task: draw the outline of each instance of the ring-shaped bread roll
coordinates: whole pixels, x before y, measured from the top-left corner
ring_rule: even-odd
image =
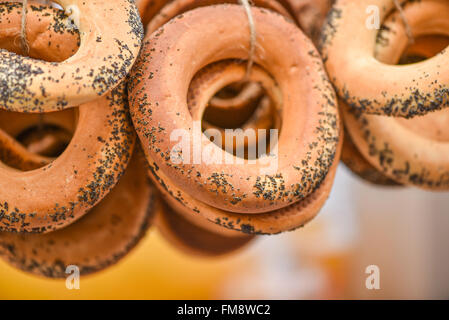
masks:
[[[351,113],[349,106],[342,105],[345,123],[348,131],[357,147],[366,159],[378,170],[392,179],[402,184],[413,185],[424,189],[443,190],[449,190],[449,132],[447,125],[449,118],[449,110],[445,109],[430,113],[424,116],[411,119],[400,119],[381,116],[361,114],[357,112]],[[397,63],[401,55],[406,49],[405,33],[392,28],[392,32],[385,32],[384,36],[388,41],[388,47],[379,47],[377,50],[386,63]],[[418,54],[435,54],[439,52],[449,44],[448,39],[440,39],[430,47],[424,49],[418,38],[416,46]],[[436,15],[442,13],[442,8],[433,6],[433,1],[426,0],[418,4]],[[446,2],[444,10],[449,14],[449,3]],[[446,29],[443,34],[449,37],[449,29]],[[418,36],[426,36],[421,32],[414,35]],[[415,31],[415,24],[410,25]],[[395,21],[388,20],[389,25]],[[398,30],[404,28],[397,25]],[[432,35],[434,30],[428,30]],[[409,53],[414,53],[410,47]],[[396,19],[396,24],[400,24]]]
[[[305,199],[289,206],[284,208],[260,214],[240,214],[222,210],[206,204],[177,187],[158,167],[150,156],[146,156],[149,163],[149,174],[167,202],[183,219],[196,226],[214,233],[224,234],[212,222],[228,229],[225,235],[229,237],[238,237],[235,230],[251,234],[272,234],[295,229],[303,225],[317,214],[326,200],[331,188],[340,153],[341,141],[332,167],[321,186]],[[189,108],[194,119],[201,118],[201,114],[210,98],[216,90],[240,77],[245,73],[245,67],[233,61],[221,61],[203,68],[195,76],[190,85],[188,94]],[[266,73],[255,65],[252,74],[253,79],[269,82],[261,86],[272,89],[272,95],[276,101],[276,89],[270,84],[271,80],[266,78]]]
[[[380,10],[380,18],[381,24],[395,7],[393,0],[338,0],[328,16],[328,20],[323,30],[321,45],[326,68],[339,96],[352,108],[365,113],[407,117],[425,114],[432,111],[447,107],[449,103],[449,72],[445,70],[449,55],[449,51],[445,51],[430,59],[418,63],[407,65],[391,65],[378,60],[375,55],[376,39],[378,30],[370,25],[365,24],[370,21],[370,17],[366,10],[372,8]],[[417,2],[405,3],[404,10],[409,25],[413,26],[414,32],[435,33],[445,33],[449,28],[449,12],[445,9],[448,1],[436,0],[426,0]],[[397,13],[393,13],[397,20],[402,21]],[[376,14],[374,9],[370,14]]]
[[[0,108],[13,111],[30,112],[45,112],[58,110],[79,105],[99,98],[118,85],[125,78],[132,66],[139,52],[143,33],[143,29],[137,9],[133,0],[86,1],[82,0],[54,0],[68,12],[70,18],[62,17],[62,13],[58,13],[53,16],[64,24],[72,23],[78,28],[80,36],[80,44],[79,49],[72,57],[60,62],[48,62],[27,57],[5,50],[0,50]],[[9,31],[19,36],[20,30],[21,4],[0,3],[0,24],[7,23],[9,19],[15,20]],[[27,19],[31,20],[41,6],[37,7],[31,4]],[[60,32],[57,28],[60,24],[56,23],[55,28],[49,31]],[[46,7],[53,12],[58,10]]]
[[[41,276],[53,278],[67,278],[66,268],[71,265],[78,266],[81,275],[88,275],[102,270],[116,263],[132,250],[144,235],[151,225],[155,212],[155,192],[147,177],[141,170],[146,165],[140,155],[134,154],[126,171],[121,179],[106,197],[78,221],[60,230],[45,234],[21,234],[9,232],[0,232],[0,256],[10,264],[26,272]]]
[[[264,235],[276,234],[287,231],[292,231],[303,226],[317,215],[327,200],[331,191],[339,161],[335,160],[331,167],[327,176],[318,189],[306,198],[289,206],[269,212],[257,214],[240,214],[222,210],[204,203],[193,197],[188,193],[173,184],[170,180],[154,163],[149,165],[149,175],[153,180],[166,201],[176,212],[184,217],[188,221],[196,225],[199,221],[192,216],[198,216],[205,219],[204,228],[209,229],[206,223],[211,222],[228,229],[227,237],[235,236],[234,231],[242,232],[247,234]],[[339,159],[342,143],[342,139],[340,139],[335,159]],[[151,159],[146,155],[147,160],[151,163]]]
[[[79,114],[78,125],[71,142],[63,153],[47,166],[32,171],[20,172],[7,168],[0,168],[0,230],[7,231],[47,232],[64,227],[80,217],[103,198],[115,184],[124,172],[134,146],[135,137],[126,107],[127,103],[124,84],[122,84],[104,97],[83,105],[79,107]]]
[[[171,141],[170,136],[177,129],[188,133],[194,123],[188,108],[186,98],[191,80],[197,71],[210,63],[226,59],[244,59],[248,57],[249,33],[248,20],[243,8],[237,5],[218,5],[195,9],[177,17],[146,38],[145,44],[130,77],[129,90],[131,114],[137,131],[147,156],[154,160],[157,167],[175,183],[202,201],[227,211],[246,213],[261,213],[284,207],[305,198],[319,187],[326,177],[334,159],[339,138],[339,121],[335,94],[324,71],[321,59],[313,45],[294,24],[274,12],[260,8],[251,8],[257,30],[257,48],[254,61],[269,72],[277,83],[282,94],[282,128],[278,143],[278,156],[267,155],[278,163],[278,170],[271,175],[261,174],[261,162],[251,163],[234,160],[232,165],[214,164],[196,164],[195,159],[183,159],[181,164],[172,164],[171,152],[176,149],[178,141]],[[201,144],[208,145],[211,141],[201,135]],[[223,155],[224,151],[216,145],[213,151]],[[190,139],[190,150],[195,150],[194,142]],[[217,42],[217,34],[226,34]]]

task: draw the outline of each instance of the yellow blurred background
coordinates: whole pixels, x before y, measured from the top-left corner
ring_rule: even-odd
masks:
[[[64,280],[50,280],[26,274],[0,261],[0,299],[303,299],[390,298],[409,299],[434,298],[441,299],[449,297],[449,198],[446,193],[434,193],[408,188],[383,188],[370,185],[353,176],[345,167],[340,166],[330,199],[318,217],[302,229],[276,236],[261,237],[236,253],[218,258],[209,258],[190,256],[173,247],[153,228],[132,252],[116,265],[100,273],[80,278],[80,290],[67,290]],[[380,290],[368,290],[365,285],[367,275],[364,270],[370,265],[378,265],[380,272]]]

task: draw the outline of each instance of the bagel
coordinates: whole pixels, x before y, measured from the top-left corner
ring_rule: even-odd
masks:
[[[12,111],[29,112],[48,112],[77,106],[99,98],[120,84],[131,68],[139,52],[143,33],[142,25],[133,0],[113,0],[97,2],[80,0],[56,0],[71,15],[70,21],[75,21],[71,29],[79,28],[79,49],[69,58],[60,62],[49,62],[19,55],[11,51],[0,50],[0,108]],[[28,5],[28,30],[34,29],[33,21],[42,28],[36,34],[35,45],[48,47],[48,42],[53,42],[57,34],[69,28],[63,25],[70,25],[69,18],[60,10],[40,5]],[[0,24],[5,26],[1,28],[9,43],[12,36],[18,38],[20,33],[22,5],[18,3],[0,3]],[[46,13],[52,13],[44,21],[38,22]],[[30,33],[32,43],[34,32]],[[50,39],[49,34],[55,35]]]
[[[394,0],[362,0],[358,1],[346,0],[339,0],[332,9],[323,31],[320,45],[326,68],[339,96],[352,108],[364,113],[393,116],[399,116],[408,118],[444,108],[448,106],[449,88],[449,73],[444,69],[449,57],[449,51],[444,51],[432,58],[418,63],[398,66],[389,64],[376,59],[375,53],[377,30],[373,28],[367,28],[365,23],[369,16],[365,11],[370,6],[377,6],[380,10],[380,21],[384,22],[388,16],[393,16],[398,29],[404,29],[398,12],[393,12]],[[405,14],[414,34],[445,34],[449,29],[449,13],[446,9],[447,2],[439,0],[424,0],[405,4],[404,9]],[[401,43],[407,42],[407,39],[402,37]],[[382,45],[377,48],[381,49]]]
[[[160,169],[147,153],[146,155],[149,165],[149,173],[165,200],[176,213],[190,223],[213,233],[224,233],[210,222],[229,229],[226,233],[226,237],[237,237],[235,230],[250,234],[273,234],[295,229],[303,225],[318,213],[328,196],[332,185],[335,172],[337,166],[342,142],[340,137],[338,149],[332,166],[324,181],[319,188],[305,199],[284,208],[260,214],[242,214],[226,211],[210,206],[194,197],[190,196],[188,192],[176,186]],[[188,103],[193,119],[201,118],[201,114],[208,100],[213,94],[216,89],[242,75],[245,71],[244,67],[234,61],[221,61],[203,68],[196,74],[189,87]],[[263,78],[267,75],[258,67],[254,66],[252,74],[253,79],[260,79],[270,82],[270,80]],[[276,96],[275,89],[272,95]],[[272,87],[266,84],[262,86]]]
[[[172,209],[165,202],[161,201],[159,212],[156,219],[155,224],[163,237],[176,248],[188,254],[199,256],[211,257],[222,256],[226,254],[234,253],[249,244],[254,238],[254,236],[241,234],[238,236],[228,236],[221,231],[215,232],[192,223],[183,216]],[[196,219],[205,220],[201,217],[196,217]],[[222,228],[222,230],[227,230]]]
[[[70,265],[78,266],[81,275],[88,275],[104,269],[116,263],[135,247],[151,225],[155,212],[154,202],[155,194],[146,176],[142,171],[144,160],[134,155],[123,177],[107,196],[86,215],[79,220],[65,228],[46,234],[23,234],[4,232],[0,232],[0,257],[15,267],[32,274],[53,278],[67,278],[66,268]]]
[[[196,8],[220,4],[239,4],[239,0],[174,0],[163,7],[160,11],[149,23],[146,29],[147,33],[152,33],[160,27],[176,16]],[[286,8],[281,5],[277,0],[254,0],[254,6],[272,10],[292,20],[294,20]]]
[[[449,110],[441,110],[424,116],[411,119],[399,119],[373,115],[367,115],[352,111],[348,106],[343,106],[344,119],[348,131],[357,147],[363,155],[376,169],[397,182],[426,189],[439,190],[449,190],[449,148],[447,142],[449,138],[449,132],[446,127],[449,119]],[[421,38],[417,37],[416,44],[407,50],[404,45],[405,34],[391,28],[392,32],[384,32],[384,36],[388,41],[388,47],[382,47],[377,50],[383,58],[386,63],[396,63],[400,58],[401,53],[405,52],[414,56],[424,54],[428,57],[439,52],[449,45],[449,32],[445,30],[446,38],[431,38],[432,42],[428,42],[428,38],[421,42]],[[436,15],[441,13],[442,8],[436,10],[431,1],[423,1],[423,5],[429,4],[428,10]],[[449,3],[446,3],[445,9],[449,14]],[[416,25],[411,24],[412,30]],[[420,32],[419,36],[426,36]],[[390,53],[388,56],[383,50]]]
[[[194,198],[171,182],[169,178],[154,164],[149,166],[149,174],[152,179],[164,198],[173,210],[190,222],[198,225],[201,220],[194,217],[197,216],[205,219],[202,226],[210,231],[211,225],[206,222],[212,222],[228,230],[227,236],[237,236],[234,231],[242,232],[247,234],[256,235],[269,235],[278,234],[287,231],[293,231],[303,226],[317,215],[326,201],[331,191],[339,161],[335,160],[325,179],[321,184],[319,188],[306,198],[291,205],[274,211],[257,214],[240,214],[222,210],[204,203]],[[343,139],[340,139],[335,159],[339,159]],[[151,161],[147,154],[147,161]]]
[[[143,48],[130,76],[129,87],[130,108],[133,120],[147,157],[154,160],[154,164],[176,184],[207,204],[228,211],[252,214],[271,211],[304,199],[318,188],[326,177],[335,157],[339,136],[339,121],[335,95],[324,71],[321,59],[312,44],[295,25],[276,13],[260,8],[252,8],[258,35],[255,62],[272,75],[282,94],[282,113],[283,123],[279,141],[278,171],[270,175],[260,175],[261,167],[259,161],[255,164],[245,161],[241,164],[234,160],[232,165],[173,164],[170,158],[171,151],[176,147],[176,143],[169,140],[171,133],[177,129],[188,131],[192,128],[193,120],[188,108],[186,98],[190,82],[197,71],[208,64],[225,59],[247,59],[249,40],[247,17],[242,7],[235,5],[218,5],[195,9],[179,16],[147,37]],[[216,153],[224,156],[224,152],[216,145]],[[206,145],[211,142],[203,136],[202,143]],[[227,34],[217,42],[217,34]],[[194,150],[191,142],[189,150]]]
[[[78,125],[71,142],[63,153],[47,166],[29,172],[17,172],[8,168],[0,168],[0,230],[4,231],[37,232],[46,232],[58,229],[69,224],[80,217],[104,197],[115,184],[124,172],[134,145],[135,137],[126,108],[125,91],[123,84],[101,99],[79,106],[79,116]]]

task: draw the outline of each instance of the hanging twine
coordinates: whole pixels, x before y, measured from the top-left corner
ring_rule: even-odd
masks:
[[[254,64],[254,60],[256,41],[256,30],[253,16],[251,10],[251,5],[249,1],[247,0],[239,0],[240,3],[243,7],[247,15],[250,31],[250,46],[249,51],[247,68],[245,78],[245,80],[248,80],[250,76],[253,64]]]
[[[401,4],[400,4],[399,0],[393,0],[396,7],[404,24],[406,31],[407,36],[409,40],[409,43],[412,44],[414,43],[414,39],[412,31],[410,25],[409,25],[403,9]]]
[[[25,55],[28,55],[29,53],[29,46],[27,41],[26,32],[26,24],[27,6],[28,0],[23,0],[22,3],[22,10],[21,25],[21,29],[20,33],[22,49]]]

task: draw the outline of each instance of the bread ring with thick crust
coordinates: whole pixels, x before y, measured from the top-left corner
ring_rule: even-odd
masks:
[[[369,7],[373,10],[370,14],[375,14],[376,10],[380,10],[380,22],[383,23],[387,16],[391,14],[395,7],[393,0],[338,0],[336,5],[332,8],[322,34],[321,48],[326,68],[339,96],[352,108],[365,113],[394,116],[411,117],[424,114],[447,107],[449,103],[449,73],[445,69],[449,56],[449,51],[445,51],[430,59],[418,63],[398,66],[385,63],[376,59],[375,50],[378,30],[369,24],[370,16],[366,11]],[[449,13],[447,9],[447,1],[436,0],[405,2],[404,11],[415,35],[421,33],[445,33],[449,28]],[[393,16],[390,21],[402,21],[398,12],[393,12]],[[399,28],[403,28],[399,23],[395,23]]]
[[[191,80],[197,71],[208,64],[225,59],[246,59],[248,55],[249,35],[248,20],[243,8],[237,5],[218,5],[195,9],[177,17],[146,38],[144,47],[132,72],[129,84],[130,106],[133,120],[144,149],[160,170],[176,184],[204,202],[227,211],[246,213],[258,213],[271,211],[304,199],[318,188],[327,175],[335,157],[339,136],[339,122],[335,95],[324,71],[320,56],[308,38],[293,24],[280,15],[266,9],[252,8],[258,35],[255,62],[265,69],[275,80],[282,94],[282,113],[283,123],[278,145],[278,157],[270,154],[267,158],[276,160],[279,170],[271,174],[261,174],[263,168],[259,161],[254,164],[245,160],[241,163],[234,156],[232,165],[214,164],[205,165],[196,159],[179,158],[181,164],[175,164],[170,155],[177,154],[180,139],[169,139],[175,133],[189,133],[193,125],[193,120],[188,108],[186,98]],[[188,145],[193,152],[198,147],[191,138]],[[211,150],[224,157],[224,151],[216,146]],[[204,136],[200,136],[201,143],[206,146],[211,142]],[[216,34],[226,34],[218,42]]]
[[[239,4],[239,0],[175,0],[170,2],[160,10],[160,11],[149,23],[145,32],[152,33],[160,27],[176,16],[196,8],[220,4]],[[288,18],[293,20],[292,16],[289,13],[278,1],[274,0],[255,0],[254,3],[255,6],[272,10]]]
[[[23,112],[48,112],[76,106],[99,98],[117,86],[125,78],[139,53],[143,31],[139,15],[133,0],[86,1],[82,0],[56,0],[69,15],[69,19],[57,9],[46,6],[29,5],[27,18],[29,29],[33,29],[32,22],[38,22],[43,10],[52,15],[46,17],[45,23],[37,23],[42,27],[41,34],[36,34],[39,43],[46,46],[52,39],[49,35],[64,31],[68,24],[79,30],[80,47],[72,57],[60,62],[49,62],[22,56],[6,50],[0,50],[0,108]],[[17,3],[0,3],[0,25],[7,24],[8,32],[18,37],[20,33],[22,5]]]
[[[146,155],[149,165],[149,172],[156,185],[160,190],[164,198],[175,211],[190,223],[214,233],[224,233],[211,224],[212,222],[230,229],[226,233],[227,237],[238,237],[234,230],[252,234],[272,234],[294,229],[303,225],[317,214],[326,200],[331,188],[340,153],[338,148],[332,167],[321,186],[305,199],[284,208],[260,214],[242,214],[221,210],[213,206],[209,206],[195,197],[190,196],[188,192],[176,186],[160,169],[150,156]],[[208,100],[216,90],[239,77],[245,73],[245,67],[233,61],[221,61],[203,68],[195,76],[190,85],[188,97],[189,109],[192,114],[193,119],[201,118],[201,114]],[[252,80],[259,79],[266,82],[271,82],[270,79],[265,79],[266,75],[259,67],[254,66]],[[271,95],[276,98],[276,90],[269,83],[262,86],[273,89]],[[341,148],[341,139],[339,146]]]
[[[225,234],[226,229],[216,226],[220,229],[217,231],[211,231],[210,228],[204,228],[193,223],[186,219],[183,215],[179,214],[161,199],[160,204],[160,209],[155,223],[159,231],[165,239],[177,248],[188,254],[211,257],[220,256],[231,253],[234,253],[244,247],[254,239],[254,236],[246,235],[241,233],[237,236],[229,236]],[[214,225],[203,218],[199,216],[194,216],[195,219],[203,220],[210,225]]]
[[[63,229],[45,234],[21,234],[9,232],[0,232],[0,257],[21,270],[37,275],[54,278],[67,278],[66,268],[71,265],[78,267],[81,275],[85,275],[100,271],[116,263],[126,255],[139,241],[145,234],[152,222],[154,215],[155,192],[150,184],[146,175],[141,173],[145,164],[140,155],[135,154],[122,178],[110,193],[86,215],[79,220]]]
[[[317,215],[325,203],[330,193],[334,180],[343,141],[340,139],[335,159],[329,172],[325,179],[315,191],[306,198],[291,205],[283,208],[268,212],[257,214],[240,214],[222,210],[208,205],[194,198],[171,182],[150,158],[146,155],[149,166],[149,175],[153,180],[166,201],[179,214],[192,223],[196,224],[200,221],[192,217],[197,216],[205,219],[203,226],[208,229],[207,222],[211,222],[228,229],[227,237],[236,236],[234,230],[248,234],[254,234],[263,235],[276,234],[287,231],[292,231],[303,226]]]
[[[347,129],[357,147],[366,159],[382,173],[402,184],[412,185],[426,189],[443,190],[449,190],[449,147],[447,143],[449,139],[449,132],[446,127],[449,120],[449,110],[441,110],[411,119],[399,119],[380,116],[360,114],[356,112],[351,113],[349,107],[342,106]],[[406,36],[400,32],[388,32],[388,47],[378,48],[378,52],[382,54],[383,59],[392,58],[384,61],[388,63],[397,63],[401,55],[406,50],[403,39],[396,38]],[[436,54],[449,45],[449,29],[445,30],[446,38],[433,38],[432,46],[428,46],[430,42],[420,42],[420,38],[416,39],[416,44],[407,50],[409,54]],[[441,7],[438,11],[433,11],[437,16],[441,11]],[[446,11],[449,12],[449,3],[446,3]],[[386,55],[383,50],[390,52],[390,56]]]
[[[115,184],[124,172],[134,145],[135,137],[126,107],[127,103],[124,84],[122,84],[102,98],[79,107],[79,114],[78,125],[71,142],[63,153],[50,164],[36,170],[25,172],[19,172],[6,168],[0,168],[0,230],[9,231],[46,232],[61,228],[71,223],[80,217],[103,198]]]

